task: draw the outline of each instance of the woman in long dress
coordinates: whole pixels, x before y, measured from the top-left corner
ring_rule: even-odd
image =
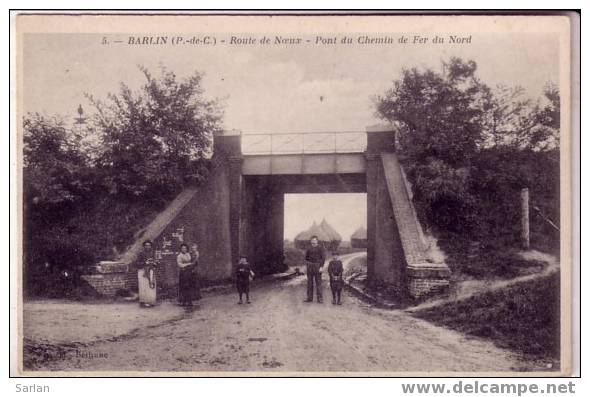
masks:
[[[150,240],[146,240],[143,244],[143,250],[139,255],[137,259],[138,282],[139,302],[141,307],[151,307],[155,305],[157,297],[156,294],[156,263],[152,246],[152,242]]]
[[[195,286],[192,266],[193,262],[188,245],[182,244],[180,247],[180,252],[177,257],[177,264],[179,268],[179,295],[178,299],[181,306],[192,306],[192,301],[193,299]]]

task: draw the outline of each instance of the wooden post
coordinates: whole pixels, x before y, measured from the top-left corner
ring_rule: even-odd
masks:
[[[529,192],[528,188],[523,188],[520,195],[521,197],[521,237],[522,245],[523,249],[530,249],[530,239],[529,216]]]

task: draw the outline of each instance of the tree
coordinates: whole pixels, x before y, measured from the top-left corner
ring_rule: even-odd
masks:
[[[549,151],[559,147],[559,129],[560,105],[559,92],[553,84],[547,84],[544,90],[544,98],[534,101],[530,98],[525,98],[525,91],[520,87],[513,88],[502,86],[498,86],[493,93],[483,126],[483,133],[485,137],[484,147],[511,147],[517,149],[528,149],[538,151]]]
[[[476,62],[452,58],[443,67],[442,73],[431,70],[403,69],[400,79],[393,81],[393,87],[377,98],[376,106],[378,115],[396,125],[399,135],[399,152],[414,192],[413,199],[421,220],[441,231],[457,233],[469,238],[478,238],[490,241],[495,238],[518,241],[518,206],[515,206],[520,188],[529,187],[536,204],[546,213],[558,220],[559,200],[559,128],[560,102],[558,89],[550,84],[545,87],[544,97],[536,101],[525,97],[523,88],[498,87],[492,90],[476,77]],[[530,231],[538,236],[548,235],[533,217]]]
[[[87,157],[78,150],[74,137],[67,129],[63,120],[56,118],[50,118],[37,114],[28,114],[23,121],[23,165],[25,202],[36,206],[45,205],[59,205],[73,202],[81,197],[92,188],[91,176],[87,164]]]
[[[472,159],[483,139],[482,128],[491,99],[491,90],[475,76],[477,65],[472,61],[466,62],[458,58],[452,58],[444,65],[442,74],[430,70],[420,71],[415,68],[403,70],[401,79],[395,81],[393,87],[382,96],[377,98],[377,110],[379,115],[398,126],[400,147],[408,175],[413,182],[414,196],[419,212],[427,221],[448,229],[469,227],[472,201],[469,191],[470,175]]]
[[[138,92],[134,92],[122,82],[118,94],[110,94],[106,103],[90,98],[97,112],[92,127],[102,138],[102,150],[97,159],[97,165],[102,171],[102,183],[110,193],[153,199],[166,198],[187,183],[198,183],[206,178],[208,158],[211,151],[212,135],[220,129],[221,112],[216,101],[205,99],[201,85],[202,75],[198,72],[178,82],[176,75],[162,68],[160,77],[156,78],[145,68],[139,67],[146,80]]]
[[[432,157],[439,159],[455,167],[467,166],[482,139],[482,125],[490,100],[491,90],[474,76],[477,66],[473,61],[465,62],[458,58],[452,58],[449,62],[444,64],[443,73],[437,73],[431,70],[420,71],[415,68],[403,70],[401,79],[395,81],[393,88],[387,91],[385,95],[377,98],[377,111],[380,116],[399,126],[399,139],[405,155],[413,160],[419,161]]]
[[[197,73],[179,81],[174,74],[163,69],[160,76],[154,78],[146,68],[139,68],[145,77],[145,82],[136,93],[123,83],[118,93],[109,95],[105,102],[89,97],[96,113],[87,120],[87,128],[70,128],[63,118],[28,114],[23,121],[24,238],[25,276],[27,283],[34,286],[46,283],[51,290],[51,281],[44,275],[47,269],[78,269],[102,259],[116,259],[117,253],[123,251],[134,238],[134,234],[159,212],[165,203],[186,184],[198,183],[206,179],[213,135],[220,128],[221,112],[215,101],[206,100],[201,85],[201,74]]]
[[[533,131],[531,142],[535,149],[545,151],[553,150],[559,147],[560,123],[560,95],[558,87],[552,83],[548,83],[544,89],[544,99],[545,103],[537,105],[534,115],[538,125],[537,129]]]
[[[79,242],[69,233],[71,229],[67,224],[73,210],[89,197],[94,188],[94,172],[88,164],[88,157],[78,149],[76,136],[66,127],[63,119],[46,117],[38,114],[27,114],[23,121],[23,187],[24,231],[23,235],[25,268],[24,275],[27,283],[31,282],[35,272],[44,268],[46,263],[54,264],[58,267],[68,267],[71,261],[79,263],[89,259],[89,255],[77,246]]]

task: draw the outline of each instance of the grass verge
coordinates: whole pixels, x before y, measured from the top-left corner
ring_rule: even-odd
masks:
[[[559,360],[560,352],[560,274],[556,272],[530,281],[522,282],[504,289],[492,291],[463,300],[415,312],[413,315],[431,322],[466,334],[491,340],[498,346],[510,349],[533,358],[555,361]]]

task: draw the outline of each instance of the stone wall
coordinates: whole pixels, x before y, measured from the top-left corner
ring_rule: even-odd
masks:
[[[376,217],[375,224],[376,230],[375,237],[375,255],[374,276],[379,283],[384,282],[392,286],[401,293],[404,291],[405,271],[405,267],[406,263],[399,233],[398,226],[398,219],[395,217],[389,192],[384,175],[385,171],[380,161],[377,170],[378,176],[375,181],[376,187]]]
[[[408,293],[415,299],[419,299],[443,292],[449,287],[450,270],[446,265],[425,263],[421,264],[408,266],[406,270],[407,276],[407,283]]]
[[[116,296],[119,291],[129,290],[130,281],[129,277],[131,273],[128,265],[122,262],[112,261],[104,261],[97,264],[94,269],[95,273],[93,274],[83,275],[80,277],[84,280],[99,293],[102,295],[111,297]]]
[[[95,274],[84,275],[81,277],[100,293],[107,296],[114,296],[118,290],[137,291],[137,274],[134,263],[144,240],[148,239],[152,240],[156,254],[160,259],[160,265],[156,271],[158,289],[165,293],[176,290],[178,275],[176,257],[182,242],[189,244],[198,243],[200,254],[198,272],[202,281],[216,281],[230,278],[232,274],[232,258],[230,232],[230,190],[228,157],[227,150],[223,146],[223,139],[219,139],[221,146],[216,140],[216,153],[213,157],[208,181],[202,186],[186,188],[137,236],[137,240],[118,262],[124,267],[116,268],[114,262],[108,265],[113,268],[100,270],[105,267],[107,262],[97,264]]]
[[[99,293],[104,296],[113,297],[117,295],[118,291],[129,291],[129,285],[127,273],[115,273],[111,274],[103,274],[83,275],[80,277],[84,280]]]
[[[157,274],[161,280],[166,280],[167,284],[175,284],[177,275],[176,268],[176,256],[182,243],[190,245],[194,243],[198,244],[200,254],[198,270],[199,275],[203,280],[214,281],[231,277],[232,267],[230,237],[229,208],[229,193],[228,170],[221,159],[216,159],[215,163],[209,177],[207,184],[199,189],[193,197],[183,208],[167,225],[159,236],[154,239],[154,248],[162,252],[162,274]]]
[[[415,212],[401,166],[395,153],[383,153],[381,156],[385,179],[388,189],[393,212],[393,218],[397,226],[397,236],[399,236],[400,248],[396,253],[401,253],[403,258],[392,258],[393,260],[400,261],[404,264],[404,270],[403,281],[410,296],[417,299],[442,292],[449,286],[450,269],[443,263],[431,263],[426,260],[426,248],[421,227]]]
[[[245,177],[242,201],[242,209],[240,229],[240,253],[246,255],[256,274],[262,275],[284,270],[282,266],[284,261],[283,248],[284,206],[284,195],[273,182],[273,177],[259,178]]]

